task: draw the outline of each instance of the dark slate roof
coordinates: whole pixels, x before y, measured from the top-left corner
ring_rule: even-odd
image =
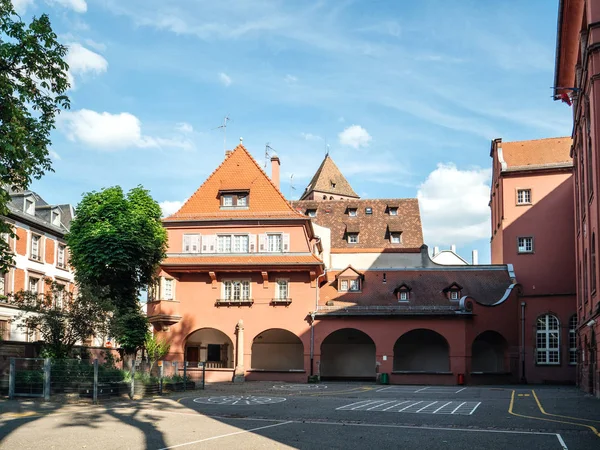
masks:
[[[338,292],[336,272],[328,272],[327,283],[320,288],[319,306],[326,306],[328,301],[333,301],[333,306],[398,306],[399,302],[394,293],[397,288],[404,284],[410,288],[410,297],[407,305],[433,309],[446,306],[456,305],[457,301],[450,301],[444,290],[456,283],[462,287],[461,297],[468,296],[483,305],[491,306],[502,300],[516,280],[513,279],[508,267],[503,265],[496,266],[447,266],[450,268],[429,268],[398,270],[368,270],[363,272],[362,291],[355,293]],[[384,272],[386,277],[386,283],[382,282]]]
[[[347,200],[319,201],[302,200],[290,202],[298,211],[306,215],[309,210],[316,210],[316,216],[311,218],[312,223],[331,229],[331,249],[386,249],[390,248],[405,249],[419,249],[423,244],[423,235],[418,199],[349,199]],[[389,232],[402,232],[401,244],[391,244]],[[359,243],[350,245],[347,240],[347,232],[359,233]],[[389,215],[389,207],[398,208],[396,216]],[[357,217],[350,217],[348,209],[357,209]],[[372,214],[366,214],[366,208],[371,208]]]

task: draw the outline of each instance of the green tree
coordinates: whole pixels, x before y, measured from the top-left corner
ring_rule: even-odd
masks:
[[[161,210],[158,204],[143,187],[137,186],[125,195],[120,187],[110,187],[98,192],[86,193],[77,207],[75,219],[71,223],[70,231],[67,237],[71,257],[70,261],[75,270],[77,280],[82,286],[98,287],[104,290],[115,308],[111,326],[111,334],[127,354],[131,355],[144,344],[148,328],[147,319],[141,310],[138,299],[140,291],[153,283],[161,260],[165,257],[167,236],[161,222]]]
[[[150,373],[152,373],[153,368],[157,361],[158,361],[168,354],[170,349],[170,345],[163,339],[157,339],[155,335],[151,333],[146,334],[145,344],[144,344],[150,363]]]
[[[30,336],[38,332],[43,340],[43,354],[48,357],[60,359],[71,357],[74,346],[83,342],[91,336],[105,336],[108,331],[108,323],[110,315],[111,305],[104,301],[92,291],[87,289],[81,289],[77,295],[67,291],[55,282],[46,281],[50,288],[42,295],[28,291],[21,291],[9,294],[8,302],[21,310],[15,319],[19,322],[18,327],[24,329]]]
[[[64,94],[69,86],[67,75],[68,66],[64,60],[68,49],[59,43],[47,15],[42,15],[38,18],[33,18],[30,24],[26,25],[16,13],[10,0],[0,0],[0,216],[5,216],[8,212],[7,205],[10,199],[8,190],[10,186],[27,189],[33,178],[38,179],[47,171],[52,171],[49,155],[50,133],[55,127],[55,116],[63,109],[68,109],[70,105],[69,98]],[[6,243],[0,239],[0,273],[6,270],[12,262],[12,256]],[[7,233],[14,237],[12,228],[4,221],[0,219],[0,233]]]

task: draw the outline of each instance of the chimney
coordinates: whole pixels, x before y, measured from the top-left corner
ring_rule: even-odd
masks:
[[[456,246],[457,245],[453,244],[451,246],[451,251],[454,253],[456,253]]]
[[[433,252],[433,256],[436,256],[439,252],[439,248],[438,246],[434,246]]]
[[[478,265],[478,250],[473,250],[472,253],[472,265]]]
[[[272,181],[277,188],[280,189],[280,161],[278,156],[273,156],[271,159],[271,177]]]

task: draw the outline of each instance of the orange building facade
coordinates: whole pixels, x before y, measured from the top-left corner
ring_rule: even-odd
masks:
[[[597,81],[600,76],[600,2],[596,0],[560,0],[559,5],[554,92],[556,99],[561,99],[572,105],[573,113],[572,147],[571,154],[574,166],[573,199],[575,204],[573,236],[576,244],[575,251],[577,275],[577,336],[578,360],[577,383],[585,391],[600,397],[600,346],[598,342],[600,335],[600,296],[597,286],[600,268],[597,262],[599,227],[600,223],[599,192],[600,131],[599,127],[600,107],[600,92]]]
[[[520,295],[519,317],[523,342],[522,368],[523,380],[532,383],[574,383],[577,363],[577,344],[576,340],[577,320],[575,295],[576,291],[573,186],[573,164],[569,154],[571,146],[571,138],[553,138],[532,141],[504,142],[500,139],[492,141],[490,156],[493,160],[491,196],[490,200],[492,229],[491,254],[493,264],[511,264],[518,278]]]
[[[510,265],[442,266],[432,262],[424,242],[417,199],[359,199],[328,155],[302,197],[306,200],[288,202],[278,190],[279,158],[272,158],[272,180],[263,171],[240,144],[176,213],[163,220],[169,236],[168,256],[161,265],[160,284],[152,291],[147,314],[157,333],[171,344],[169,361],[187,361],[189,370],[199,370],[197,362],[206,362],[207,381],[277,380],[303,382],[312,374],[323,379],[355,379],[374,380],[382,373],[388,373],[392,383],[454,383],[514,382],[520,379],[517,281]]]

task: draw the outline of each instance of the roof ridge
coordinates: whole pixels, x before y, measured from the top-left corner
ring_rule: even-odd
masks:
[[[510,143],[532,142],[535,141],[554,140],[561,139],[572,139],[572,137],[570,136],[559,136],[555,137],[550,137],[534,139],[530,139],[511,141],[502,141],[501,144]]]
[[[302,198],[315,191],[325,192],[330,194],[341,195],[359,199],[360,197],[354,190],[349,182],[335,163],[328,152],[316,172],[307,186],[301,197]],[[336,183],[341,185],[338,187],[344,191],[334,191],[318,185],[326,182],[322,179],[323,171],[327,165],[329,165],[333,173],[328,176],[335,178]]]

